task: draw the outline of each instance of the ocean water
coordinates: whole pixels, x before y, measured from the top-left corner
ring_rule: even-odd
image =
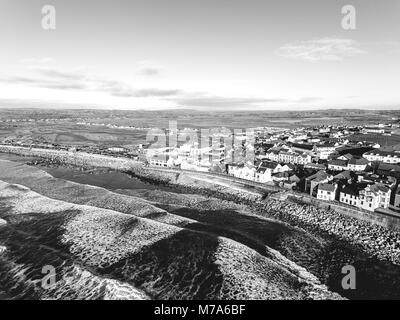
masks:
[[[313,276],[288,263],[276,262],[272,254],[266,257],[231,239],[219,237],[209,233],[174,227],[120,213],[83,206],[75,206],[44,198],[24,187],[1,183],[0,188],[4,196],[0,199],[1,207],[1,217],[8,222],[1,227],[0,244],[7,249],[0,255],[0,288],[11,299],[107,299],[134,298],[178,299],[297,298],[306,298],[311,295],[330,296],[328,291],[320,288],[319,283]],[[46,265],[54,270],[55,282],[49,287],[43,286]],[[297,277],[302,273],[302,281]],[[46,209],[38,209],[38,205]]]
[[[334,238],[311,234],[278,221],[258,216],[244,206],[220,200],[193,195],[186,195],[167,187],[160,188],[120,173],[110,172],[91,174],[68,168],[28,168],[8,164],[7,173],[0,171],[0,181],[23,184],[30,189],[10,189],[7,185],[0,193],[0,218],[8,222],[0,228],[0,245],[8,249],[0,257],[0,297],[15,299],[206,299],[210,298],[221,299],[300,299],[337,297],[329,292],[336,292],[347,298],[400,298],[400,269],[388,263],[378,261]],[[357,291],[346,291],[341,288],[341,267],[346,264],[355,265],[357,272]],[[43,266],[50,264],[56,269],[57,284],[50,289],[42,289]],[[90,197],[70,194],[77,183],[105,188],[110,191],[94,189]],[[327,290],[322,292],[316,289],[317,283],[327,285]],[[26,172],[26,177],[13,175],[11,171]],[[82,204],[93,206],[96,210],[88,212]],[[51,174],[54,178],[44,175],[42,170]],[[147,210],[145,215],[135,208]],[[32,190],[40,193],[31,197]],[[103,212],[101,208],[116,210]],[[78,205],[69,207],[71,202]]]

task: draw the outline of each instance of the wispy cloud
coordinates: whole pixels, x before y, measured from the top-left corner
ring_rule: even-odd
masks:
[[[279,56],[292,59],[303,60],[311,62],[324,61],[341,61],[346,58],[365,54],[368,52],[363,49],[361,44],[352,39],[338,38],[323,38],[319,39],[306,41],[300,41],[287,44],[279,48],[277,52]]]
[[[107,93],[112,96],[119,97],[134,97],[138,98],[149,97],[168,97],[179,94],[180,90],[175,89],[155,88],[135,88],[127,83],[120,81],[106,79],[86,73],[82,70],[68,71],[45,67],[36,67],[31,69],[35,73],[31,76],[27,77],[16,76],[12,77],[1,78],[0,82],[16,84],[23,84],[31,86],[50,89],[67,90],[78,90],[93,91]]]
[[[144,60],[146,61],[141,61],[136,64],[139,66],[136,72],[139,75],[152,77],[153,76],[158,76],[162,74],[163,72],[163,68],[158,62],[154,61]]]
[[[110,92],[113,96],[122,97],[165,97],[177,95],[180,93],[180,90],[175,89],[167,90],[151,88],[147,89],[141,89],[137,90],[127,89],[120,89],[114,90]]]
[[[232,97],[212,96],[204,94],[194,94],[189,96],[183,97],[179,97],[173,100],[179,105],[187,107],[208,108],[234,108],[245,107],[258,106],[263,104],[272,103],[281,103],[287,101],[284,99],[276,99],[254,98]]]
[[[50,57],[45,57],[41,58],[25,58],[19,61],[22,63],[25,64],[32,64],[36,65],[52,63],[55,62],[55,59]]]
[[[294,102],[305,103],[315,102],[323,100],[321,97],[305,97],[295,100],[294,101]]]
[[[153,67],[143,67],[145,68],[140,68],[137,73],[141,75],[148,76],[156,76],[161,74],[161,69]]]
[[[54,69],[46,68],[35,68],[35,71],[39,74],[50,78],[64,80],[84,80],[86,76],[86,75],[82,73],[79,71],[75,71],[71,72]]]
[[[36,87],[46,88],[50,89],[71,90],[84,90],[88,88],[83,83],[75,82],[59,82],[47,79],[42,79],[31,77],[24,77],[16,76],[18,77],[0,78],[0,82],[12,84],[24,84]]]
[[[270,97],[238,96],[234,95],[230,96],[212,94],[209,92],[193,92],[175,88],[155,87],[137,87],[125,82],[97,76],[90,73],[85,69],[71,69],[67,70],[40,65],[29,69],[29,73],[23,76],[4,77],[0,78],[0,82],[11,84],[20,84],[25,86],[57,90],[91,92],[105,93],[113,97],[124,98],[155,98],[161,101],[167,102],[179,107],[185,107],[199,109],[212,109],[219,110],[236,109],[276,107],[293,104],[307,104],[318,102],[321,98],[309,96],[297,99],[288,99],[280,97]]]

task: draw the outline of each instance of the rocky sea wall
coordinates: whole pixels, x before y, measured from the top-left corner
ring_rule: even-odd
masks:
[[[329,202],[320,200],[312,197],[308,195],[290,194],[288,198],[293,201],[313,205],[319,208],[327,210],[331,209],[341,214],[354,218],[381,226],[400,233],[400,217],[386,213],[377,211],[371,212],[365,210],[361,210],[357,208],[343,205],[336,202]]]
[[[85,168],[92,167],[105,167],[117,170],[128,170],[142,165],[142,163],[134,160],[103,155],[80,152],[73,152],[61,150],[49,149],[31,148],[6,145],[0,145],[0,152],[15,154],[28,157],[36,157],[48,159],[49,161],[78,166]]]

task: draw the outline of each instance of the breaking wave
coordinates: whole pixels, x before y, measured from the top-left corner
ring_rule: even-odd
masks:
[[[311,273],[282,256],[279,252],[254,239],[246,240],[245,233],[220,234],[218,230],[208,229],[209,224],[202,222],[195,214],[181,214],[182,206],[175,207],[175,212],[170,212],[159,203],[153,203],[144,197],[110,192],[104,189],[80,185],[84,192],[77,192],[78,184],[39,174],[37,169],[8,163],[7,176],[4,171],[0,175],[9,182],[0,181],[0,217],[6,223],[0,224],[0,278],[0,294],[7,298],[38,299],[317,299],[335,299],[341,297],[331,292]],[[42,283],[44,278],[43,267],[51,265],[55,269],[56,283],[49,288],[43,288]],[[10,183],[16,177],[26,185]],[[19,175],[10,172],[14,165]]]

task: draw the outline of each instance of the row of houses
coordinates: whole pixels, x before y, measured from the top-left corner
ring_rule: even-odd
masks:
[[[184,144],[178,147],[172,147],[154,148],[146,149],[144,156],[145,159],[150,165],[162,167],[179,168],[187,170],[204,171],[209,171],[214,166],[221,166],[226,158],[225,151],[225,147],[205,147],[201,148],[194,144]]]
[[[395,164],[400,163],[400,151],[388,151],[377,149],[365,153],[363,156],[364,157],[370,162],[374,161],[392,164]]]
[[[281,163],[285,163],[298,164],[304,165],[308,163],[312,162],[312,158],[310,154],[303,152],[298,151],[291,148],[279,147],[274,147],[259,156],[262,158]]]
[[[271,148],[259,154],[259,158],[265,158],[275,162],[296,164],[300,165],[304,165],[318,160],[326,160],[328,159],[337,153],[336,149],[341,145],[339,144],[336,145],[331,143],[319,144],[313,144],[293,143],[290,145],[278,145]]]
[[[338,183],[322,183],[318,185],[317,198],[321,200],[330,201],[336,200],[342,203],[369,211],[374,211],[379,208],[385,209],[389,208],[391,195],[392,190],[388,186],[381,184],[376,184],[363,186],[356,184],[343,185],[340,188]]]
[[[268,161],[259,161],[254,164],[227,164],[227,173],[235,177],[261,183],[278,182],[286,183],[287,185],[292,187],[296,185],[300,180],[294,173],[292,173],[294,166],[287,164],[281,164],[276,162]]]
[[[344,171],[346,170],[360,172],[365,171],[367,167],[370,163],[367,159],[362,157],[358,158],[350,154],[345,154],[329,161],[328,162],[328,168],[329,170],[338,171]]]

